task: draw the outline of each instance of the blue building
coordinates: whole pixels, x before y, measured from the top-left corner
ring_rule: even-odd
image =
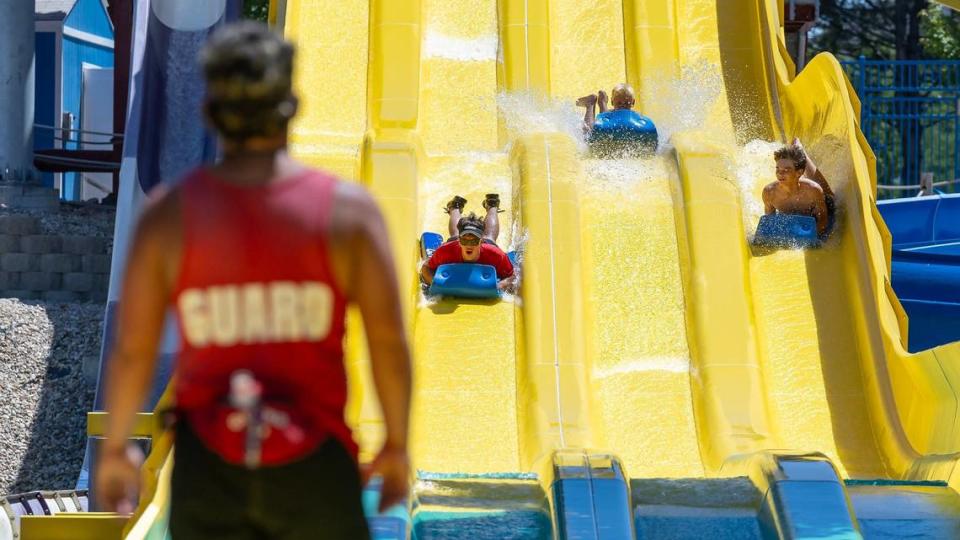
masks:
[[[36,0],[35,30],[36,62],[35,149],[109,149],[109,135],[80,135],[79,130],[112,133],[112,70],[114,63],[114,29],[104,0]],[[56,174],[44,173],[44,185],[59,188],[62,199],[75,200],[104,195],[99,192],[105,181],[103,174],[71,173]],[[106,179],[105,185],[109,193],[110,182]]]

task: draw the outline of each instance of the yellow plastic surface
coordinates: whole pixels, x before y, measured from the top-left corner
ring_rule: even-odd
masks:
[[[101,512],[62,513],[51,516],[30,516],[26,515],[20,517],[20,538],[28,540],[104,540],[120,538],[122,530],[127,523],[127,516]]]
[[[960,348],[955,344],[911,355],[904,350],[908,321],[890,286],[890,236],[875,207],[875,160],[858,128],[859,104],[834,57],[819,55],[797,77],[783,43],[782,8],[775,0],[549,0],[286,0],[283,29],[300,47],[297,82],[302,107],[290,143],[296,156],[366,184],[380,203],[389,226],[414,353],[416,383],[411,440],[415,468],[438,472],[537,471],[556,448],[584,448],[617,454],[632,477],[690,477],[743,474],[751,457],[762,451],[824,452],[844,477],[947,480],[958,487]],[[487,192],[502,194],[500,246],[523,246],[522,300],[430,302],[419,296],[416,239],[425,230],[447,234],[442,205],[455,194],[465,196],[474,212]],[[840,211],[835,237],[821,250],[754,253],[749,244],[762,186],[773,179],[771,148],[798,135],[836,189]],[[638,108],[654,119],[674,149],[648,160],[613,163],[586,159],[577,145],[551,121],[517,122],[515,109],[573,108],[572,99],[626,79],[639,90]],[[347,412],[366,461],[378,450],[382,428],[357,315],[351,313],[348,352],[351,397]],[[156,506],[143,519],[155,518],[165,496],[162,484],[142,497]]]
[[[153,413],[147,413],[141,412],[136,415],[133,428],[130,435],[133,438],[148,438],[153,436],[159,428]],[[109,413],[101,411],[93,411],[87,413],[87,437],[105,436],[109,419]]]

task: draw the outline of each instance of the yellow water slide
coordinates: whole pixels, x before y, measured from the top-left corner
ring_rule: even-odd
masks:
[[[859,104],[834,57],[821,54],[797,76],[784,46],[782,4],[772,0],[462,0],[289,0],[272,4],[271,17],[299,47],[297,83],[302,105],[290,144],[298,158],[366,184],[380,203],[390,231],[416,363],[411,455],[417,469],[445,473],[538,472],[556,449],[581,449],[618,455],[632,479],[749,476],[761,490],[776,480],[768,467],[770,457],[821,454],[841,478],[941,480],[958,489],[960,349],[956,344],[910,355],[906,350],[907,319],[890,286],[890,237],[875,207],[875,159],[858,128]],[[500,192],[504,208],[499,245],[521,248],[523,284],[519,297],[490,302],[423,298],[417,281],[417,238],[426,229],[447,235],[443,204],[456,193],[467,198],[473,211],[487,192]],[[750,248],[760,189],[772,176],[771,148],[796,136],[801,138],[838,193],[837,231],[821,250],[762,252]],[[638,108],[657,122],[665,149],[653,159],[609,162],[585,159],[562,112],[575,98],[624,80],[638,88]],[[349,339],[350,397],[347,414],[367,460],[377,448],[383,432],[357,315],[351,314]],[[165,488],[145,494],[143,532],[162,512]]]
[[[957,384],[955,362],[960,350],[955,344],[913,355],[905,352],[907,320],[890,287],[889,235],[876,209],[874,158],[858,128],[859,104],[834,57],[825,54],[814,59],[797,78],[783,42],[780,6],[773,2],[741,0],[717,6],[710,2],[676,2],[674,12],[659,20],[677,26],[672,46],[679,67],[706,59],[723,81],[721,99],[703,129],[679,133],[674,139],[680,174],[675,206],[687,305],[687,325],[695,375],[692,385],[703,464],[708,474],[734,473],[751,453],[771,450],[822,452],[831,459],[843,477],[949,481],[955,487]],[[762,186],[769,178],[737,163],[743,144],[754,138],[789,140],[800,136],[838,193],[838,230],[822,250],[757,253],[746,243]],[[654,40],[637,40],[636,77],[645,86],[646,54],[657,57],[668,53],[654,47],[643,52]],[[697,28],[684,27],[695,20]]]

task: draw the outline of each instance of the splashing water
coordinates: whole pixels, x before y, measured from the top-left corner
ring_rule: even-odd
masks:
[[[507,128],[511,135],[510,139],[535,133],[556,132],[568,135],[576,143],[581,152],[587,148],[582,130],[582,114],[568,103],[557,100],[548,100],[527,92],[512,93],[508,92],[497,95],[497,106]]]
[[[748,239],[752,241],[759,219],[764,213],[764,205],[762,201],[762,191],[764,186],[775,179],[774,163],[772,158],[774,151],[781,147],[782,143],[759,140],[753,140],[738,148],[736,153],[731,156],[732,166],[734,170],[734,176],[740,189],[742,214],[744,226]]]
[[[466,38],[448,35],[432,30],[428,30],[425,37],[423,47],[423,56],[430,58],[442,58],[463,61],[488,61],[497,60],[499,39],[496,34],[470,38]]]
[[[588,197],[619,198],[626,200],[636,198],[636,185],[650,181],[670,177],[671,170],[668,158],[663,157],[651,159],[586,159],[582,161],[584,168],[586,181],[581,184],[580,189],[581,194]]]
[[[651,117],[657,127],[661,152],[675,133],[695,129],[709,128],[709,113],[716,103],[721,94],[722,80],[718,67],[714,64],[703,61],[695,64],[684,66],[679,75],[674,77],[666,76],[653,77],[642,90],[643,102],[649,111],[640,111]]]

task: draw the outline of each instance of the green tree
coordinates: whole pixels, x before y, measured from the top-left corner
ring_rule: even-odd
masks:
[[[920,16],[921,44],[925,53],[928,58],[939,58],[960,59],[960,17],[958,13],[938,5],[931,5],[923,11]]]
[[[269,0],[244,0],[243,10],[243,14],[245,18],[263,21],[266,22],[268,18],[269,8]]]
[[[860,56],[875,59],[957,58],[960,53],[960,18],[954,13],[926,0],[821,0],[820,21],[810,34],[809,48],[812,54],[825,51],[833,53],[841,59],[854,59]]]

